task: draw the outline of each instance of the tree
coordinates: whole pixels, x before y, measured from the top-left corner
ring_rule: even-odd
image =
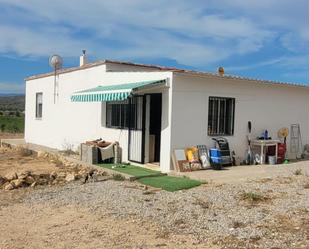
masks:
[[[4,123],[0,125],[0,128],[1,132],[4,132],[6,127],[6,125]]]

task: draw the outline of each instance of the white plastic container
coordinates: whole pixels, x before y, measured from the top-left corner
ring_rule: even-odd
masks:
[[[268,156],[268,161],[270,165],[275,165],[276,163],[276,156]]]

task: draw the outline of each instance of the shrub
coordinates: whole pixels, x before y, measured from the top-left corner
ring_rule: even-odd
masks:
[[[297,169],[294,171],[294,175],[299,176],[297,175],[302,175],[302,170],[301,169]]]
[[[113,179],[113,180],[118,181],[124,181],[125,179],[125,177],[123,175],[119,174],[114,174],[112,175]]]
[[[269,198],[267,198],[261,194],[253,192],[244,192],[243,194],[242,192],[241,198],[242,200],[246,200],[252,202],[257,202],[264,201]]]
[[[6,125],[5,124],[1,124],[0,127],[1,132],[4,132],[6,127]]]
[[[0,114],[0,128],[2,132],[23,133],[24,129],[24,117],[5,116],[1,116]]]
[[[32,151],[28,148],[22,147],[23,146],[19,146],[16,148],[16,153],[17,151],[18,155],[23,156],[28,156],[32,155]]]
[[[70,155],[74,155],[79,154],[75,151],[74,150],[74,144],[70,143],[65,141],[62,146],[63,148],[63,150],[61,152],[65,155],[69,156]]]

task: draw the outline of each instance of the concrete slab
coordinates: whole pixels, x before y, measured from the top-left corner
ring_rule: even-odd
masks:
[[[295,163],[272,165],[263,165],[241,166],[226,167],[222,170],[212,170],[214,169],[196,171],[190,172],[175,172],[171,174],[186,176],[190,178],[210,182],[223,184],[226,183],[235,183],[266,178],[286,177],[294,174],[296,170],[300,169],[303,175],[307,174],[309,177],[309,161],[300,161]]]

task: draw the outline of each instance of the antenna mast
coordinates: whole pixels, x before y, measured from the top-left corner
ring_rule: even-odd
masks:
[[[57,70],[61,69],[63,64],[63,60],[61,56],[57,55],[52,55],[49,59],[49,64],[54,70],[54,105],[56,102],[56,95],[57,95],[56,90],[57,80],[56,82],[57,78],[56,80],[57,73]]]

